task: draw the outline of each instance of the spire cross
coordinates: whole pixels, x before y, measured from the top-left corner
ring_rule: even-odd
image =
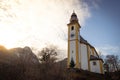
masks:
[[[73,12],[74,13],[75,13],[74,9]]]

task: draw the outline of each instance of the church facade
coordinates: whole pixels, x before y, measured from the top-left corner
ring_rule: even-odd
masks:
[[[73,12],[70,19],[70,23],[66,25],[68,26],[68,57],[67,66],[69,69],[71,61],[74,61],[75,66],[73,67],[76,68],[86,70],[97,73],[101,73],[102,74],[104,73],[103,68],[103,61],[99,56],[95,48],[84,39],[80,34],[80,29],[81,27],[78,21],[78,20],[77,16],[75,12]]]

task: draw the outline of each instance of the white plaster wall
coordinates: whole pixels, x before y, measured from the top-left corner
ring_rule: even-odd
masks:
[[[94,50],[94,56],[98,57],[96,52]]]
[[[88,63],[87,50],[87,46],[85,44],[81,44],[81,68],[85,70],[88,70]]]
[[[76,64],[76,46],[75,41],[70,41],[70,62],[72,57],[73,59]]]
[[[98,60],[94,60],[94,61],[90,61],[90,71],[93,72],[97,73],[101,73],[100,70],[100,64]],[[98,64],[94,65],[93,65],[93,62],[96,62]]]

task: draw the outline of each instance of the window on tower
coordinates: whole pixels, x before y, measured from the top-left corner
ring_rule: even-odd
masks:
[[[73,54],[73,49],[72,52]]]
[[[71,30],[74,30],[74,26],[73,27],[72,25]]]
[[[97,63],[95,62],[93,62],[93,65],[97,65]]]

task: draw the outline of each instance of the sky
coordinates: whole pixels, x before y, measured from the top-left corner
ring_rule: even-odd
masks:
[[[120,34],[119,30],[120,20],[119,15],[120,17],[120,10],[119,5],[120,1],[118,0],[0,0],[0,45],[4,45],[8,49],[16,47],[21,47],[28,46],[38,51],[46,46],[50,45],[54,45],[58,46],[59,50],[61,54],[60,54],[62,58],[67,56],[67,24],[69,23],[70,17],[74,9],[78,17],[79,21],[79,22],[81,26],[80,33],[89,43],[95,47],[97,51],[100,51],[103,55],[112,54],[120,54],[120,39],[119,34]]]

